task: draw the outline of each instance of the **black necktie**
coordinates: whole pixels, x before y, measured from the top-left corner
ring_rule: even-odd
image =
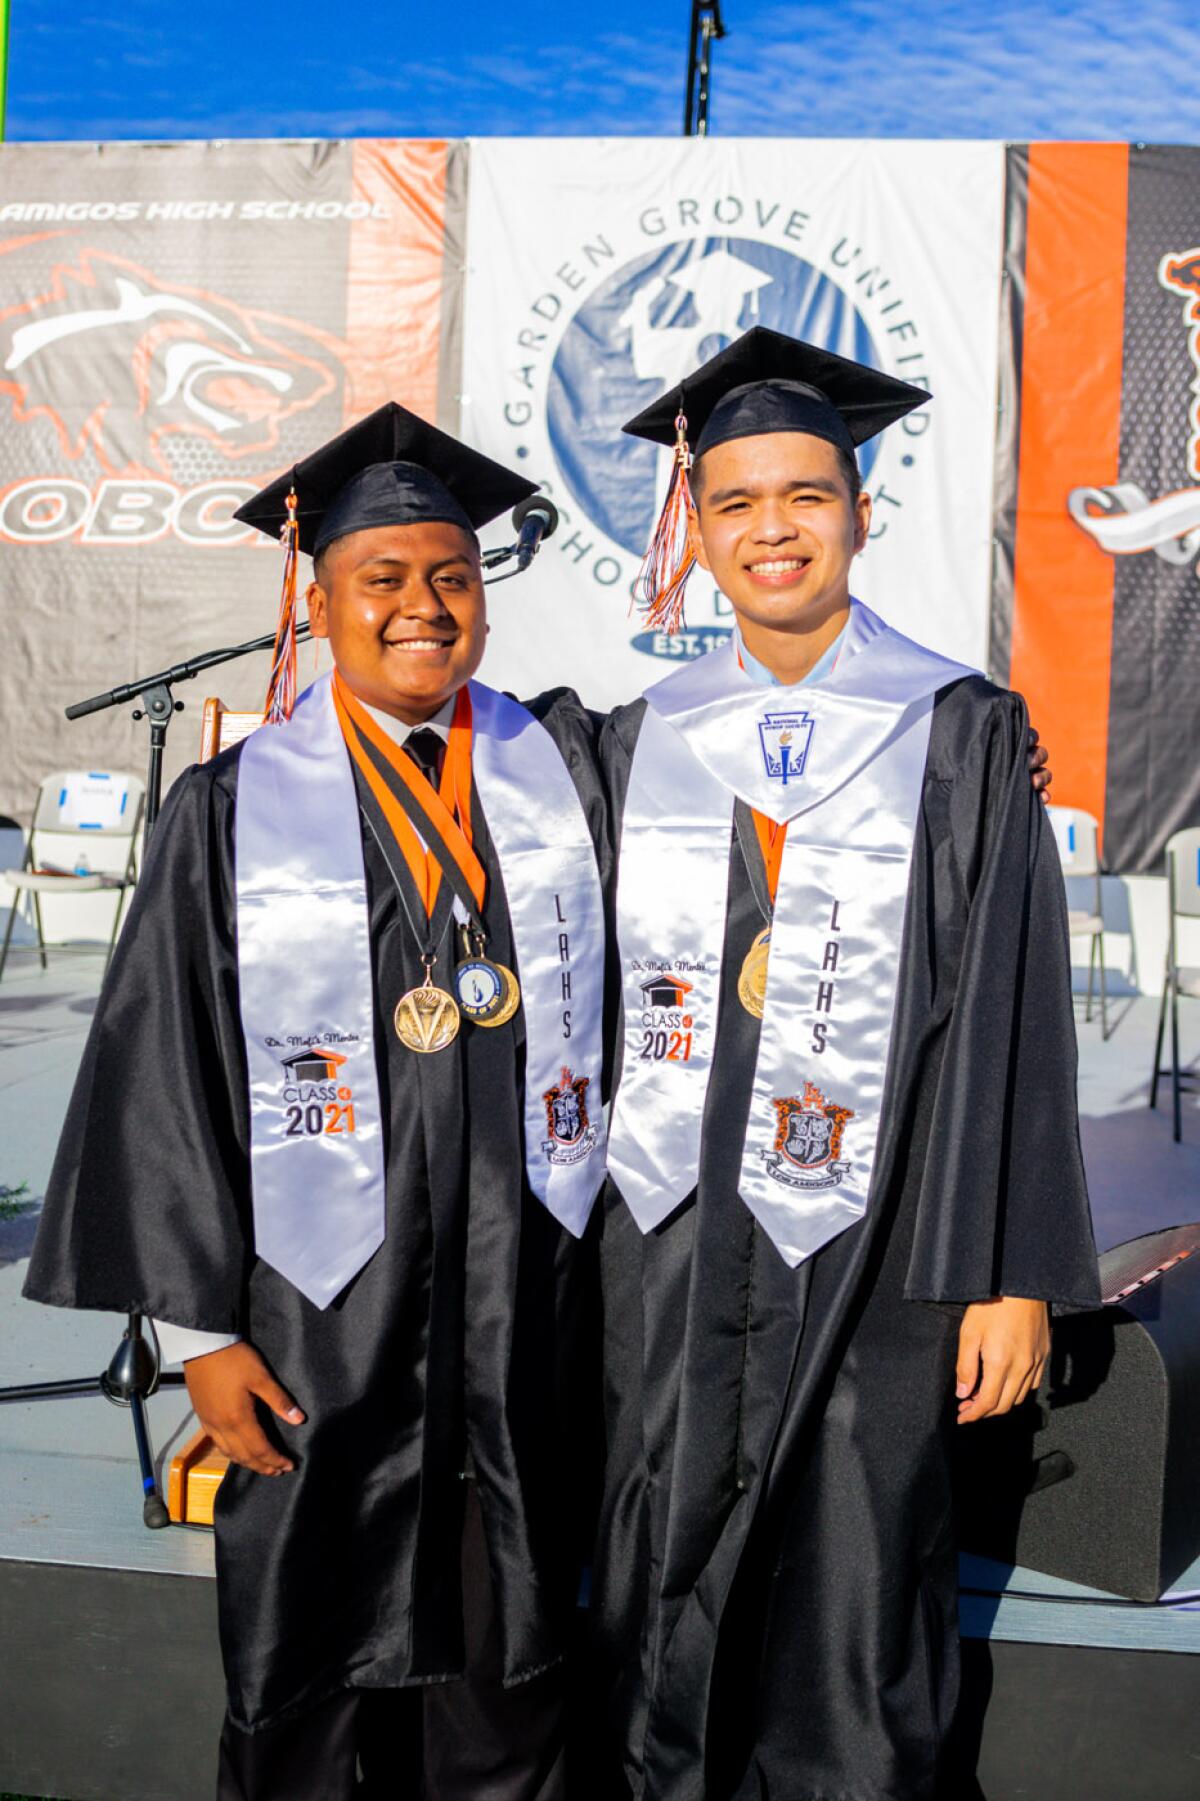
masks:
[[[404,750],[436,790],[439,784],[446,746],[444,741],[436,731],[428,727],[422,727],[410,733],[403,745]]]

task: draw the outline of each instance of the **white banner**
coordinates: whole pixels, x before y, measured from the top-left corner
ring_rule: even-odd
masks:
[[[461,433],[473,445],[545,484],[563,510],[561,528],[517,587],[498,592],[485,674],[490,684],[526,695],[568,682],[594,707],[625,701],[669,671],[670,660],[712,648],[729,634],[729,608],[701,571],[689,586],[688,630],[675,641],[644,632],[629,593],[666,483],[669,453],[621,435],[621,424],[747,327],[761,322],[931,388],[935,401],[859,453],[875,509],[873,539],[856,568],[855,591],[897,628],[941,653],[977,667],[986,665],[1004,154],[998,143],[723,140],[476,140],[471,147]]]

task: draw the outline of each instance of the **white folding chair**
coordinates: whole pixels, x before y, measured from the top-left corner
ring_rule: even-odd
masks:
[[[1200,918],[1200,828],[1189,828],[1172,835],[1166,846],[1168,889],[1168,939],[1165,977],[1156,1037],[1150,1106],[1156,1108],[1159,1077],[1170,1073],[1172,1080],[1174,1142],[1181,1141],[1181,1094],[1185,1087],[1190,1091],[1196,1077],[1180,1067],[1178,1018],[1179,997],[1200,998],[1200,967],[1182,965],[1178,962],[1176,924],[1178,917]],[[1168,1005],[1171,1018],[1171,1063],[1169,1071],[1160,1065]]]
[[[20,867],[0,872],[15,892],[0,954],[0,978],[6,965],[20,898],[26,892],[32,897],[41,966],[48,967],[40,897],[115,889],[119,894],[104,967],[110,962],[128,891],[136,883],[136,843],[144,806],[144,784],[137,776],[107,771],[58,771],[47,776],[39,787],[24,859]],[[55,860],[77,855],[77,840],[84,835],[105,841],[113,867],[93,870]],[[116,867],[121,841],[126,845],[124,865]]]
[[[1068,929],[1071,936],[1087,936],[1090,940],[1085,1022],[1091,1021],[1094,984],[1097,958],[1099,963],[1102,1039],[1108,1037],[1106,978],[1104,951],[1104,927],[1098,846],[1098,824],[1094,816],[1080,809],[1051,805],[1046,810],[1059,852],[1065,878],[1091,878],[1094,885],[1091,907],[1068,908]]]

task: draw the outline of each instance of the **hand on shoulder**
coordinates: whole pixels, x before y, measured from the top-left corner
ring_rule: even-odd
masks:
[[[1041,797],[1044,805],[1049,803],[1048,791],[1054,776],[1049,766],[1049,753],[1047,748],[1041,744],[1037,730],[1031,723],[1028,728],[1028,763],[1033,788]]]

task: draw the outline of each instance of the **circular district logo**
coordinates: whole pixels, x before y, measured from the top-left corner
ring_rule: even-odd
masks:
[[[621,433],[621,425],[753,325],[763,325],[875,367],[884,367],[868,326],[847,294],[830,278],[801,257],[773,245],[747,239],[709,238],[671,243],[635,259],[608,277],[583,303],[565,329],[551,367],[546,402],[549,439],[561,476],[577,505],[608,538],[640,560],[653,530],[670,466],[670,452]],[[860,463],[866,476],[878,451],[874,440],[861,448]]]

